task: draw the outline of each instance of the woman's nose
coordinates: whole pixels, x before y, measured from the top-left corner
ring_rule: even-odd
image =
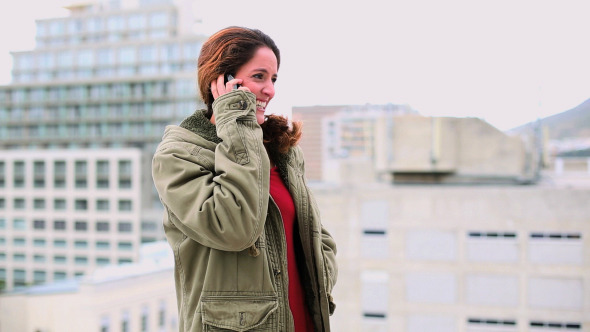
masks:
[[[274,96],[275,92],[275,90],[274,85],[272,81],[268,81],[265,85],[262,90],[263,93],[271,98]]]

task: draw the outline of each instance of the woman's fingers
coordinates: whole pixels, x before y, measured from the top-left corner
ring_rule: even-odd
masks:
[[[215,99],[216,99],[221,95],[225,93],[224,82],[224,75],[220,75],[217,79],[217,80],[211,82],[211,91],[214,98]]]
[[[225,83],[224,75],[220,75],[215,81],[211,82],[211,91],[215,100],[220,96],[229,92],[233,90],[235,86],[241,84],[243,80],[241,79],[232,79]],[[244,87],[238,87],[242,90],[251,91]]]

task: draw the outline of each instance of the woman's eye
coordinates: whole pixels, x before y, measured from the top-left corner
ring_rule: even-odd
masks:
[[[262,79],[262,74],[257,74],[253,75],[254,78],[258,79]]]

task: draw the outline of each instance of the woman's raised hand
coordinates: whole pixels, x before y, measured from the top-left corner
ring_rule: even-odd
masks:
[[[224,84],[224,76],[222,73],[215,81],[211,82],[211,91],[214,98],[215,99],[222,95],[232,91],[234,86],[242,83],[243,79],[234,78],[230,80]],[[246,87],[239,86],[238,90],[251,91]]]

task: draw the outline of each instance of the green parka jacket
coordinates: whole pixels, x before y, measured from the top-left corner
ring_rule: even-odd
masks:
[[[269,193],[270,162],[262,140],[262,131],[256,120],[255,111],[256,100],[253,93],[237,90],[218,97],[213,104],[216,125],[211,124],[202,111],[198,111],[184,120],[179,126],[168,126],[154,156],[152,173],[155,185],[165,209],[164,229],[175,256],[175,281],[179,314],[179,330],[184,332],[207,331],[269,331],[294,332],[293,320],[288,303],[288,282],[285,234],[280,212]],[[284,155],[269,151],[294,200],[298,225],[300,266],[308,307],[317,331],[330,332],[329,315],[335,310],[330,294],[337,278],[336,247],[331,236],[321,225],[317,206],[310,190],[305,184],[302,153],[297,146]]]

